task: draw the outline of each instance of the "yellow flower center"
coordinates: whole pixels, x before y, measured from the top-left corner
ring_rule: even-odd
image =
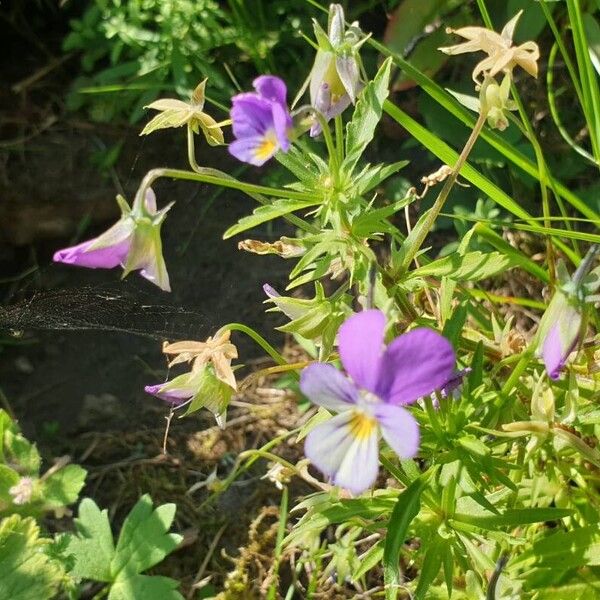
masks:
[[[255,155],[258,159],[262,160],[266,160],[271,157],[276,150],[278,146],[278,141],[274,130],[269,130],[265,135],[262,141],[259,146],[255,150]]]
[[[370,437],[377,426],[377,422],[375,418],[361,411],[355,411],[350,419],[349,424],[351,435],[359,441],[363,441]]]

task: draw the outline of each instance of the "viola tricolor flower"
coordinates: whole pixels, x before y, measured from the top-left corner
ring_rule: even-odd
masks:
[[[326,34],[315,20],[314,26],[316,38],[319,46],[310,75],[310,101],[312,106],[324,115],[325,119],[328,120],[342,113],[349,105],[354,103],[360,89],[359,67],[357,57],[359,47],[364,40],[360,41],[357,27],[353,26],[346,32],[345,27],[343,8],[337,4],[331,4],[329,14],[328,33]],[[320,134],[321,126],[316,122],[311,129],[311,137]]]
[[[300,384],[301,390],[311,401],[339,414],[312,429],[306,438],[305,451],[308,458],[336,484],[358,494],[367,489],[375,482],[378,472],[378,447],[380,434],[400,458],[409,458],[417,454],[419,443],[419,430],[417,420],[403,407],[444,386],[454,375],[455,354],[449,341],[435,331],[425,328],[417,328],[398,337],[385,347],[384,342],[385,316],[380,310],[366,310],[347,319],[339,330],[338,339],[340,359],[351,380],[330,364],[313,363],[302,371]]]
[[[52,258],[56,262],[91,268],[113,268],[121,265],[124,269],[123,278],[132,271],[139,270],[141,275],[165,291],[170,291],[169,279],[162,253],[160,230],[163,220],[173,203],[157,211],[155,193],[148,187],[144,203],[136,200],[131,208],[121,196],[116,197],[122,213],[118,222],[101,235],[97,237],[74,246],[57,251]]]
[[[233,97],[231,110],[232,128],[236,140],[229,145],[229,152],[240,160],[260,167],[279,150],[287,152],[290,146],[289,133],[292,127],[292,120],[286,103],[287,91],[285,83],[280,78],[273,76],[260,76],[252,82],[256,92],[242,93]]]

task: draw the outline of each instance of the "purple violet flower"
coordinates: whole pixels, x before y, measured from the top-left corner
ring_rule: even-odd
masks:
[[[148,187],[144,202],[135,203],[131,209],[122,197],[116,197],[122,212],[120,220],[99,236],[76,245],[57,251],[52,258],[56,262],[90,268],[104,268],[109,269],[121,265],[124,269],[124,277],[132,271],[139,270],[141,275],[165,291],[170,291],[169,278],[162,253],[162,245],[160,235],[160,229],[166,215],[172,204],[158,211],[154,191]]]
[[[286,102],[287,91],[285,83],[280,78],[273,76],[260,76],[252,82],[256,92],[243,93],[233,96],[231,114],[233,134],[237,139],[229,145],[229,152],[240,160],[260,167],[279,150],[287,152],[290,146],[289,133],[292,127],[292,120]]]
[[[402,405],[409,404],[445,385],[454,374],[455,356],[451,343],[435,331],[425,328],[418,328],[398,337],[385,347],[384,342],[385,316],[380,310],[366,310],[347,319],[339,330],[338,343],[341,361],[351,380],[330,364],[313,363],[302,371],[300,389],[311,401],[339,414],[312,429],[306,438],[305,453],[312,463],[336,484],[358,494],[372,486],[378,475],[378,449],[380,433],[394,451],[402,458],[412,457],[418,452],[419,430],[417,421]]]

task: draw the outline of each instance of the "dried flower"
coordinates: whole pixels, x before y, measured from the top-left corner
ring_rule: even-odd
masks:
[[[57,251],[53,257],[53,261],[90,268],[113,268],[120,265],[124,268],[123,278],[132,271],[139,270],[141,275],[165,291],[170,291],[169,279],[162,253],[160,230],[165,217],[173,203],[158,211],[156,205],[156,198],[152,189],[147,188],[144,202],[136,200],[131,208],[121,196],[116,197],[122,212],[120,220],[100,236],[71,247]]]
[[[482,27],[465,27],[455,30],[448,28],[446,32],[455,34],[464,38],[468,41],[452,46],[440,48],[438,49],[446,54],[453,55],[481,51],[489,55],[475,66],[472,76],[475,83],[480,84],[479,77],[482,73],[491,77],[501,72],[511,73],[515,66],[519,66],[532,76],[537,77],[538,70],[537,61],[539,57],[539,48],[535,42],[529,41],[517,46],[513,46],[513,36],[516,25],[523,11],[521,9],[505,26],[500,34]]]
[[[158,129],[175,128],[187,125],[197,134],[202,131],[208,143],[213,146],[224,144],[224,137],[221,128],[214,118],[204,112],[206,78],[195,89],[191,96],[191,101],[187,103],[181,100],[168,98],[155,101],[145,108],[153,109],[160,111],[143,129],[140,135],[146,135]]]
[[[331,419],[314,427],[306,438],[305,451],[308,458],[335,483],[358,495],[374,483],[378,473],[378,444],[380,433],[391,448],[402,458],[410,458],[418,452],[419,432],[417,421],[403,406],[444,386],[454,374],[455,356],[451,343],[432,329],[418,328],[400,336],[384,347],[385,316],[380,310],[367,310],[350,317],[340,328],[338,336],[340,359],[352,381],[330,364],[314,363],[302,371],[300,385],[302,392],[314,403],[339,413]]]

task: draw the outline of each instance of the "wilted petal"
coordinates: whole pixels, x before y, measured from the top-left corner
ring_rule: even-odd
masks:
[[[336,59],[336,67],[338,75],[352,103],[354,103],[358,94],[359,80],[359,71],[358,64],[355,58],[349,54],[345,56],[338,56]]]
[[[338,4],[330,4],[329,21],[329,27],[328,36],[331,43],[335,48],[343,42],[345,25],[344,20],[344,12],[342,6]]]
[[[375,393],[378,385],[380,362],[383,354],[384,346],[385,315],[379,310],[372,309],[363,311],[352,316],[345,321],[338,332],[338,342],[340,357],[344,367],[357,386]]]
[[[418,328],[402,335],[394,340],[387,348],[381,361],[380,376],[377,386],[376,394],[387,402],[394,404],[405,404],[413,402],[420,397],[431,394],[435,389],[441,389],[454,373],[455,363],[455,356],[453,348],[448,340],[433,330],[425,328]]]
[[[312,463],[336,484],[351,491],[355,494],[359,494],[374,484],[378,473],[378,439],[379,435],[377,423],[372,417],[357,411],[347,411],[319,425],[309,432],[305,442],[305,453]]]
[[[420,435],[419,434],[419,427],[415,418],[404,408],[390,404],[380,403],[374,408],[374,413],[380,425],[383,437],[387,443],[400,458],[404,459],[413,457],[418,453]]]
[[[311,70],[310,77],[310,102],[313,107],[318,108],[318,104],[319,94],[322,93],[321,88],[323,84],[327,84],[324,80],[326,74],[330,68],[330,63],[336,59],[333,53],[321,50],[318,50],[316,55],[314,64]]]
[[[300,386],[302,393],[314,403],[336,412],[346,411],[349,407],[348,405],[356,403],[357,391],[355,387],[343,374],[330,364],[320,363],[313,363],[305,368],[301,373]]]

